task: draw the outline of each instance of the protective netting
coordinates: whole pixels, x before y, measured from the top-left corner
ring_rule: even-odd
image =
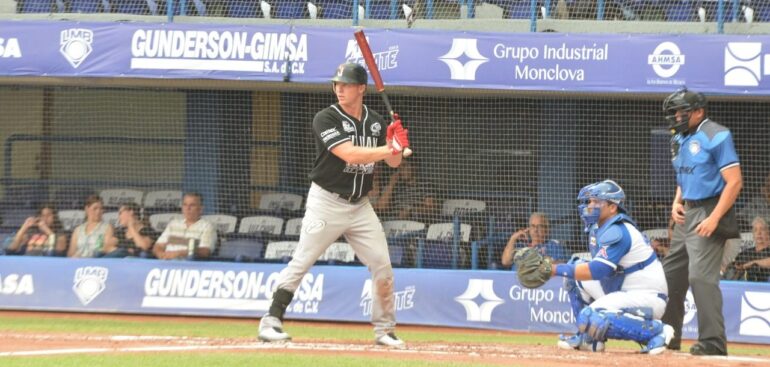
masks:
[[[569,251],[583,251],[585,240],[574,200],[581,186],[611,177],[624,188],[629,199],[628,207],[643,229],[666,228],[675,183],[670,161],[669,137],[661,108],[663,96],[624,95],[611,97],[585,94],[420,90],[392,89],[391,101],[409,128],[415,154],[409,161],[414,181],[402,170],[379,167],[380,196],[392,189],[391,199],[376,204],[390,236],[393,261],[397,266],[484,268],[498,266],[503,246],[513,232],[527,226],[530,212],[543,211],[550,217],[550,236],[565,245]],[[315,156],[310,126],[314,113],[334,102],[334,96],[324,86],[276,87],[237,89],[237,83],[230,90],[190,89],[1,86],[0,140],[5,145],[0,155],[3,228],[14,230],[43,201],[54,201],[60,210],[81,209],[85,195],[109,189],[137,189],[148,215],[166,211],[179,213],[177,205],[158,210],[147,199],[162,190],[203,192],[206,214],[225,214],[238,219],[237,226],[221,228],[224,241],[248,216],[267,215],[281,220],[273,234],[259,241],[296,241],[297,219],[303,216],[302,204],[290,204],[291,197],[305,198],[309,184],[307,176]],[[759,196],[768,168],[769,105],[767,99],[710,98],[710,116],[732,129],[746,182],[737,207],[743,209],[752,198]],[[380,98],[372,93],[364,103],[384,113]],[[264,200],[271,193],[283,194],[285,202]],[[750,231],[750,217],[742,217],[743,231]],[[404,235],[416,222],[418,231]],[[251,260],[262,260],[265,249]],[[118,202],[106,202],[110,212]]]
[[[408,19],[412,21],[423,19],[495,18],[510,19],[530,19],[534,15],[536,19],[550,18],[554,19],[635,20],[683,22],[714,22],[721,18],[725,22],[765,22],[770,20],[770,2],[763,0],[532,0],[493,0],[483,1],[461,0],[237,0],[174,0],[170,3],[162,0],[17,0],[15,8],[16,13],[111,13],[141,15],[173,15],[244,18],[299,19],[348,19],[357,21]]]

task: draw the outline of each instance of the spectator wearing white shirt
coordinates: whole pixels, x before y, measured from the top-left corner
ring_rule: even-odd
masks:
[[[201,194],[193,192],[184,193],[182,204],[182,213],[184,218],[170,221],[161,235],[156,242],[153,251],[155,256],[159,259],[186,259],[192,255],[197,259],[204,259],[209,257],[215,249],[217,238],[216,230],[213,224],[201,218],[203,207],[202,203],[203,199]]]

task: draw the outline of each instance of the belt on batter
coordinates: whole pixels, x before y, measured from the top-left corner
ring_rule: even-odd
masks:
[[[356,204],[358,203],[367,196],[365,195],[355,198],[354,199],[353,194],[347,195],[337,193],[329,190],[315,183],[313,183],[321,189],[334,196],[338,199],[352,204]]]

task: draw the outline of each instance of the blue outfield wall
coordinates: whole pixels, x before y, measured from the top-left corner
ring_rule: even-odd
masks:
[[[136,259],[72,259],[29,257],[0,257],[0,308],[4,309],[215,316],[260,317],[268,310],[272,292],[283,264],[164,261]],[[529,290],[520,286],[513,272],[501,271],[461,271],[421,269],[395,269],[395,287],[398,322],[407,324],[543,332],[573,332],[574,326],[568,300],[560,278],[553,279],[540,289]],[[368,322],[371,310],[371,283],[365,267],[315,266],[304,278],[287,313],[287,319]],[[734,282],[723,282],[721,286],[724,296],[724,312],[728,341],[770,344],[770,284]],[[697,338],[696,310],[689,292],[684,330],[685,338]]]

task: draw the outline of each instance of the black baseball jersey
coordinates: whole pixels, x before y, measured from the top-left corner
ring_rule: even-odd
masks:
[[[317,113],[313,121],[313,129],[317,154],[313,168],[309,175],[311,180],[328,191],[340,194],[344,198],[354,201],[366,196],[372,187],[372,180],[375,163],[359,164],[348,164],[331,152],[334,147],[346,141],[350,141],[356,146],[374,147],[386,145],[386,131],[387,125],[382,116],[363,105],[362,116],[362,122],[345,113],[339,104],[335,104]]]

